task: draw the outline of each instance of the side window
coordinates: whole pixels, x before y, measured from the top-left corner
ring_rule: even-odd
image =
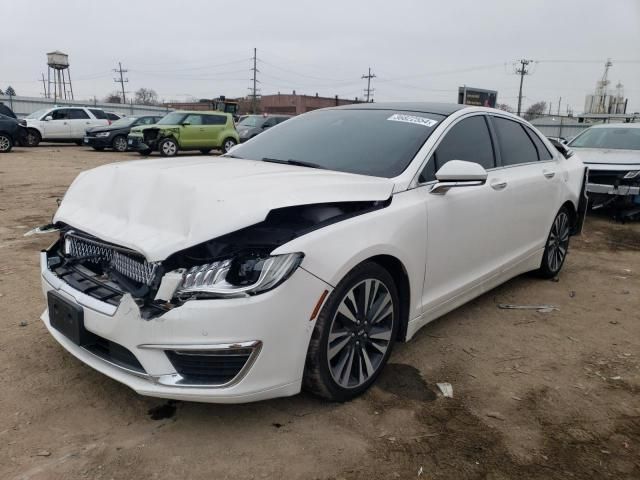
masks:
[[[266,120],[263,125],[263,128],[268,128],[276,125],[277,121],[275,117],[271,117]]]
[[[436,149],[420,176],[419,181],[424,182],[435,180],[435,173],[446,163],[451,160],[462,160],[477,163],[488,169],[495,167],[495,161],[493,147],[487,124],[484,116],[474,116],[463,120],[454,125],[447,133]]]
[[[277,119],[277,123],[279,124],[289,119],[289,117],[278,117]]]
[[[70,119],[69,111],[71,111],[68,109],[57,109],[53,111],[49,114],[51,115],[53,120],[65,120]]]
[[[204,123],[207,125],[225,125],[227,122],[227,117],[222,115],[205,115],[204,118]]]
[[[538,154],[535,146],[532,141],[526,133],[523,126],[517,122],[497,117],[493,119],[500,147],[501,157],[503,165],[514,165],[538,161]]]
[[[69,109],[69,118],[72,119],[88,119],[90,118],[88,114],[82,109]]]
[[[183,121],[184,123],[188,123],[191,125],[202,125],[203,123],[202,119],[203,120],[201,115],[197,114],[190,114],[186,116],[186,117]]]
[[[120,119],[116,116],[112,114],[108,114],[103,111],[104,110],[96,109],[89,109],[91,113],[95,116],[96,119],[106,119],[117,120]]]
[[[539,160],[551,160],[553,157],[540,138],[533,130],[526,126],[525,129],[529,135],[536,147],[538,154]]]

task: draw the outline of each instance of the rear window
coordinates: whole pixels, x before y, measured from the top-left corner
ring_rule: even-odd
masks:
[[[444,116],[430,113],[366,109],[329,109],[311,112],[288,120],[275,129],[270,129],[232,151],[234,157],[258,160],[266,158],[284,161],[290,160],[311,163],[330,170],[390,178],[403,172]]]
[[[204,124],[207,125],[225,125],[227,122],[227,118],[226,116],[218,115],[203,115]]]
[[[98,109],[89,109],[92,114],[98,119],[106,119],[108,118],[106,113],[102,110]]]

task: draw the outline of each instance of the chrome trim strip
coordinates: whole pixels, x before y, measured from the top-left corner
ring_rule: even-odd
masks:
[[[191,351],[197,350],[204,351],[213,351],[234,349],[247,348],[255,348],[262,343],[259,341],[249,341],[245,342],[232,343],[218,344],[140,344],[136,348],[147,349]]]
[[[640,186],[619,185],[617,186],[613,185],[603,184],[588,183],[586,187],[587,192],[604,194],[624,196],[629,195],[633,196],[640,194]]]

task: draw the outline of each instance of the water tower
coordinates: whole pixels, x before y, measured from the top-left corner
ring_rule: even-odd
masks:
[[[51,87],[53,84],[53,96],[54,100],[61,99],[69,99],[73,100],[73,92],[70,75],[68,55],[59,51],[55,51],[47,53],[48,75],[48,86],[47,97],[51,98]]]

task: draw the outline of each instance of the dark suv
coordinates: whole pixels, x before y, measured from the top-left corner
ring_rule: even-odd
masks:
[[[26,127],[21,124],[19,120],[0,113],[0,153],[5,153],[10,151],[16,143],[21,145],[25,140],[27,132]]]

